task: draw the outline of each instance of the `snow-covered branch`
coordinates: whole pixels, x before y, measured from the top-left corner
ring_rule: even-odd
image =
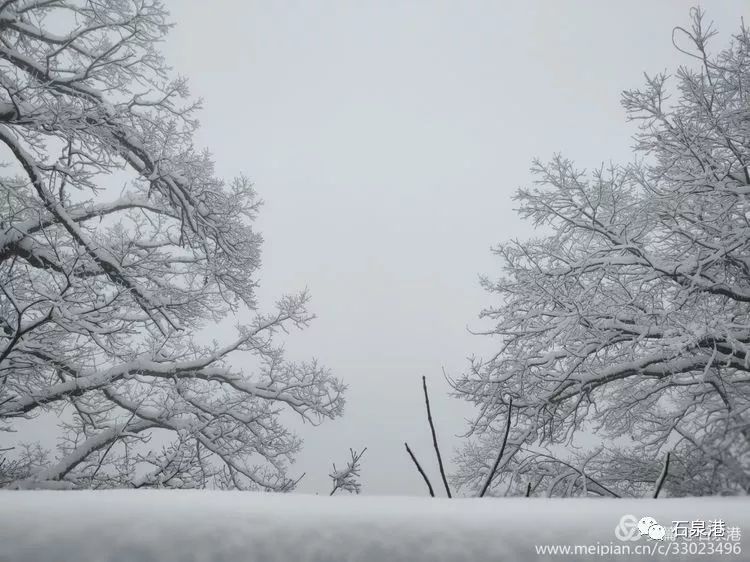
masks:
[[[360,470],[360,461],[367,449],[366,446],[362,451],[358,452],[356,450],[350,449],[351,458],[343,469],[337,469],[334,462],[331,473],[329,475],[332,480],[333,484],[332,490],[329,495],[333,495],[339,490],[343,490],[352,493],[359,494],[361,490],[361,483],[359,482]]]

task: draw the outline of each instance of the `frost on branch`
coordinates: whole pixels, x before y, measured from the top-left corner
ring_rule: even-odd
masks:
[[[361,483],[359,482],[360,470],[360,461],[367,448],[365,448],[360,452],[350,449],[351,460],[347,461],[346,466],[341,469],[337,469],[334,462],[332,471],[329,475],[333,482],[333,488],[329,495],[333,495],[339,490],[343,490],[352,493],[359,494],[361,490]]]
[[[251,227],[260,203],[248,180],[240,177],[227,184],[215,176],[210,156],[192,146],[198,105],[189,98],[185,80],[172,78],[155,46],[170,28],[162,4],[152,0],[12,0],[0,3],[0,153],[0,307],[0,430],[12,430],[18,423],[44,413],[61,416],[57,453],[44,462],[14,450],[6,454],[6,467],[16,467],[2,485],[15,487],[214,486],[247,489],[289,490],[293,483],[286,471],[299,447],[299,439],[279,422],[281,411],[288,408],[313,423],[342,414],[344,386],[316,361],[295,363],[285,360],[276,333],[309,324],[308,295],[283,296],[273,312],[259,313],[254,293],[262,239]],[[193,337],[194,332],[230,315],[240,319],[233,341],[207,345]]]
[[[502,339],[502,345],[494,357],[474,360],[466,373],[454,381],[456,393],[477,405],[480,411],[470,429],[477,438],[461,452],[455,483],[477,490],[502,439],[509,398],[513,399],[514,421],[493,494],[521,494],[530,481],[535,495],[651,495],[667,452],[671,453],[670,473],[663,490],[669,495],[740,493],[750,491],[750,144],[750,34],[744,27],[718,55],[708,50],[713,32],[700,11],[694,9],[690,29],[675,28],[675,46],[686,55],[686,64],[670,76],[647,77],[644,88],[623,93],[623,103],[629,117],[639,125],[636,161],[584,173],[563,157],[532,166],[537,186],[517,192],[520,214],[549,233],[536,239],[499,245],[494,251],[503,264],[504,276],[497,280],[483,279],[484,288],[497,297],[497,304],[481,312],[491,325],[487,333]],[[580,432],[596,433],[602,448],[594,452],[572,448]]]

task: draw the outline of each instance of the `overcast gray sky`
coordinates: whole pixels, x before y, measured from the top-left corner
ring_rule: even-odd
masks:
[[[500,267],[488,251],[493,243],[533,233],[514,213],[513,192],[530,181],[528,170],[532,157],[548,158],[558,151],[590,170],[604,162],[629,160],[632,133],[619,102],[621,89],[641,86],[643,72],[655,73],[686,61],[671,46],[672,27],[687,24],[690,1],[366,2],[317,2],[213,0],[180,0],[169,3],[176,26],[164,48],[169,62],[191,81],[192,93],[205,99],[198,142],[214,152],[218,171],[227,178],[242,172],[251,177],[265,203],[257,225],[266,238],[259,296],[268,307],[281,294],[309,287],[317,319],[311,328],[288,339],[289,357],[300,359],[316,356],[349,384],[345,417],[312,429],[296,426],[307,442],[294,470],[307,473],[299,491],[328,493],[330,461],[344,461],[350,447],[368,447],[362,471],[363,494],[425,494],[424,486],[402,447],[406,439],[426,466],[437,489],[439,481],[422,400],[420,375],[428,375],[444,456],[451,456],[472,409],[449,396],[440,367],[455,375],[466,367],[469,354],[486,355],[498,344],[466,330],[483,328],[477,313],[492,302],[479,287],[478,274],[499,275]],[[720,47],[750,11],[745,0],[703,3],[722,34],[715,45]]]

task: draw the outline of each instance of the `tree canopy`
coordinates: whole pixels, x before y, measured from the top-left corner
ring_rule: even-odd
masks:
[[[0,189],[0,430],[11,431],[18,422],[45,412],[60,416],[58,451],[51,456],[33,445],[6,451],[0,470],[0,485],[21,487],[210,486],[288,491],[295,483],[286,471],[301,441],[280,422],[281,411],[289,410],[314,423],[342,414],[344,385],[316,361],[296,363],[285,360],[277,333],[310,322],[307,293],[280,297],[273,312],[262,313],[255,298],[262,238],[251,225],[261,203],[248,180],[240,176],[227,184],[216,176],[210,155],[193,146],[198,103],[190,98],[185,79],[174,77],[156,47],[170,27],[162,3],[152,0],[6,0],[0,2],[0,147],[3,163]],[[233,314],[239,319],[234,341],[203,343],[195,332]],[[228,358],[240,352],[247,368],[237,369]],[[158,435],[164,446],[149,446],[151,436]]]
[[[511,398],[512,433],[493,488],[495,494],[521,494],[529,482],[536,494],[642,495],[655,484],[668,451],[673,455],[664,490],[673,495],[750,492],[750,121],[750,35],[744,26],[717,55],[708,50],[715,33],[700,10],[693,10],[690,28],[675,27],[673,40],[687,62],[670,75],[647,76],[644,87],[624,92],[622,100],[629,119],[638,123],[634,162],[604,167],[587,174],[562,156],[532,165],[536,186],[517,191],[521,216],[546,230],[542,237],[502,244],[494,249],[505,271],[500,280],[483,279],[483,285],[497,300],[481,314],[493,325],[485,332],[503,343],[494,357],[473,360],[470,369],[454,381],[456,393],[477,405],[479,413],[469,429],[476,438],[461,451],[456,482],[477,489],[486,476],[502,435]],[[599,440],[593,444],[580,436],[594,433]]]

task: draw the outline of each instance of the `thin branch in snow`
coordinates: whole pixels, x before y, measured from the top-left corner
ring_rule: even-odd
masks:
[[[426,377],[422,375],[423,388],[428,421],[430,426],[434,448],[437,458],[441,476],[448,498],[452,498],[451,490],[450,490],[446,476],[441,456],[431,412],[429,397],[426,382]]]
[[[507,420],[505,432],[501,447],[499,451],[493,466],[489,473],[480,493],[479,496],[483,498],[489,488],[504,452],[506,446],[511,424],[512,403],[513,401],[510,396],[508,405]]]
[[[668,474],[668,470],[670,461],[670,453],[668,452],[666,456],[662,471],[658,479],[655,490],[653,496],[654,499],[658,498],[660,492]]]
[[[424,480],[428,488],[431,497],[435,497],[434,491],[430,481],[426,474],[422,468],[418,461],[406,442],[404,444],[407,451],[412,460],[420,474]]]

